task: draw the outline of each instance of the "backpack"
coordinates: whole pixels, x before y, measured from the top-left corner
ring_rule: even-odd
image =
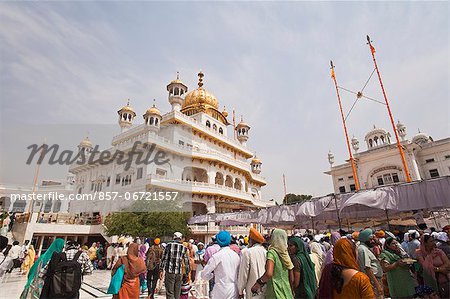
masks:
[[[157,250],[153,248],[150,248],[148,251],[146,258],[146,266],[148,270],[154,270],[159,266],[161,258],[161,256],[160,252],[157,252]]]
[[[78,259],[82,253],[81,251],[77,252],[72,260],[68,260],[65,253],[54,254],[50,263],[46,280],[48,284],[48,290],[49,298],[72,298],[76,297],[81,287],[82,281],[82,271],[80,263],[78,263]]]

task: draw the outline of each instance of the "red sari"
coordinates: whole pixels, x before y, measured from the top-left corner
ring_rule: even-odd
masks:
[[[142,259],[138,257],[138,244],[134,243],[131,243],[128,249],[126,257],[121,257],[115,265],[112,271],[112,275],[114,275],[116,271],[122,264],[125,265],[125,271],[124,276],[121,287],[118,294],[113,296],[114,299],[138,299],[140,294],[140,290],[139,275],[140,274],[146,271],[146,266]]]

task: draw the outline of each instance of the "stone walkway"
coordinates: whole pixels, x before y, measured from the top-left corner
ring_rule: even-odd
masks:
[[[85,276],[84,278],[82,287],[80,291],[80,299],[101,298],[111,298],[111,295],[106,294],[110,281],[111,276],[110,271],[101,270],[97,270],[91,275]],[[19,298],[20,295],[26,282],[26,275],[20,275],[18,269],[9,274],[5,274],[4,276],[0,281],[0,299],[14,299]],[[154,297],[158,299],[165,299],[165,294]],[[146,298],[147,293],[141,294],[140,298]]]

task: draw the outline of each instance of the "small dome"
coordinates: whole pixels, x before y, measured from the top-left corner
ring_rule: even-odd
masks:
[[[250,128],[250,126],[246,123],[245,123],[242,118],[241,120],[238,124],[237,127],[245,127]]]
[[[228,117],[228,112],[224,106],[224,111],[223,109],[222,114],[224,117]]]
[[[253,164],[262,164],[262,161],[255,155],[251,162]]]
[[[161,113],[159,109],[153,104],[153,106],[147,110],[145,114],[144,113],[144,117],[145,115],[156,114],[156,115],[161,116]]]
[[[92,148],[93,146],[91,142],[87,136],[86,138],[81,141],[79,145],[79,147]]]
[[[177,72],[177,75],[176,79],[172,80],[167,86],[167,91],[169,91],[170,87],[173,85],[177,85],[177,84],[181,85],[187,89],[187,86],[180,80],[179,76],[179,72]]]
[[[428,143],[432,141],[432,137],[427,134],[419,132],[419,133],[415,135],[412,139],[412,143],[414,143],[419,144],[419,145]]]
[[[129,105],[129,101],[128,101],[126,106],[123,106],[119,111],[118,109],[118,114],[120,114],[124,112],[128,112],[132,114],[134,115],[132,116],[136,116],[136,114],[133,108]]]

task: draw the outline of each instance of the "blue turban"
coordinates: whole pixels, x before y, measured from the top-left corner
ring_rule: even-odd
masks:
[[[359,236],[359,240],[364,243],[370,240],[370,238],[373,234],[373,231],[369,228],[367,229],[366,229],[361,232],[360,232]]]
[[[219,246],[222,247],[229,246],[231,242],[231,234],[227,231],[221,231],[216,235],[216,239]]]

